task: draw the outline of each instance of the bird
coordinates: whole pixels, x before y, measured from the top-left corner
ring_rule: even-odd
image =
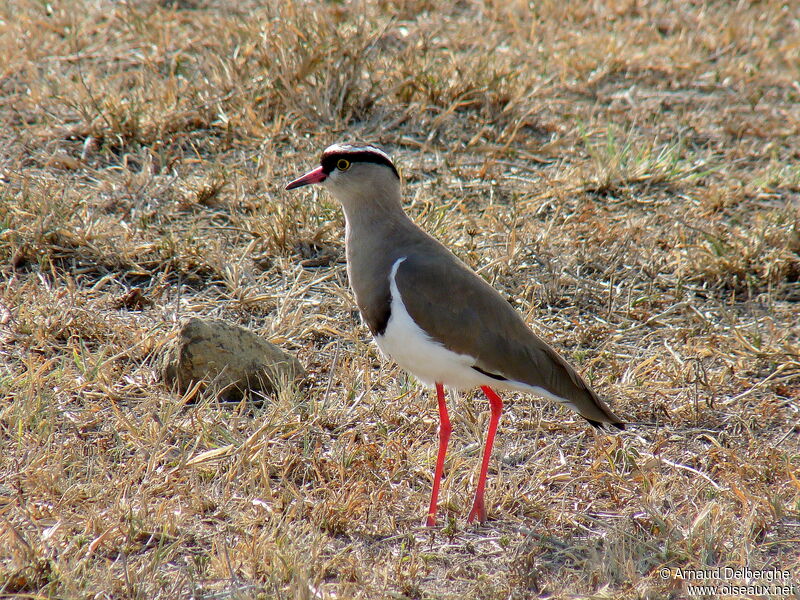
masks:
[[[474,501],[466,522],[486,522],[485,487],[492,449],[504,405],[496,390],[530,393],[573,409],[596,428],[613,426],[623,430],[626,424],[616,416],[585,380],[556,350],[534,333],[509,302],[436,239],[417,226],[402,208],[400,174],[387,153],[373,145],[335,144],[324,149],[318,166],[285,186],[287,191],[314,184],[323,186],[342,206],[345,219],[345,252],[349,282],[362,317],[382,353],[426,385],[435,387],[439,414],[439,445],[426,524],[431,527],[436,523],[438,494],[452,428],[444,388],[459,390],[481,389],[490,403],[490,417]]]

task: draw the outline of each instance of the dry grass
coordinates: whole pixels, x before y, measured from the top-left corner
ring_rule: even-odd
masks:
[[[447,8],[428,1],[274,3],[278,8],[212,1],[47,3],[19,0],[0,7],[0,286],[0,595],[30,598],[679,598],[688,595],[683,582],[658,576],[661,567],[741,566],[797,570],[800,541],[800,168],[799,9],[792,3],[592,2],[460,2]],[[281,186],[311,165],[326,144],[346,139],[370,139],[390,149],[404,174],[410,214],[518,304],[532,325],[581,367],[622,416],[659,424],[612,436],[597,435],[571,414],[529,397],[510,397],[498,440],[488,492],[491,520],[483,527],[465,526],[488,412],[481,396],[453,401],[454,433],[443,491],[442,528],[421,529],[435,460],[437,415],[430,394],[380,358],[354,311],[342,262],[342,214],[326,194],[286,194]],[[201,396],[179,398],[156,381],[153,358],[182,316],[211,315],[246,325],[298,355],[310,372],[310,385],[256,404],[223,405]],[[152,304],[125,301],[137,285]]]

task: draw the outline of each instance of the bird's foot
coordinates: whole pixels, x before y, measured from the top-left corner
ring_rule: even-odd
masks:
[[[476,501],[469,515],[467,520],[468,524],[472,524],[476,520],[483,525],[487,519],[485,508],[483,502]]]

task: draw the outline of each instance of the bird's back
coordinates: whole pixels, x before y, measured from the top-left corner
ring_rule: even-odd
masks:
[[[360,308],[373,334],[381,335],[391,315],[389,278],[392,268],[400,258],[405,258],[396,268],[395,280],[406,310],[415,323],[431,338],[452,352],[473,357],[476,369],[490,377],[496,386],[532,392],[568,405],[594,424],[605,423],[621,423],[579,374],[553,349],[529,328],[519,313],[499,293],[444,246],[407,219],[407,223],[393,223],[391,237],[396,243],[376,258],[376,248],[348,245],[348,260],[360,268],[350,268],[351,282]],[[375,310],[380,305],[386,310]]]

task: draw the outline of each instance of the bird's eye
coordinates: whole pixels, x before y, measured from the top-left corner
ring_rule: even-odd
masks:
[[[351,164],[348,160],[344,159],[339,159],[336,164],[337,168],[341,171],[345,171],[349,169],[351,165]]]

